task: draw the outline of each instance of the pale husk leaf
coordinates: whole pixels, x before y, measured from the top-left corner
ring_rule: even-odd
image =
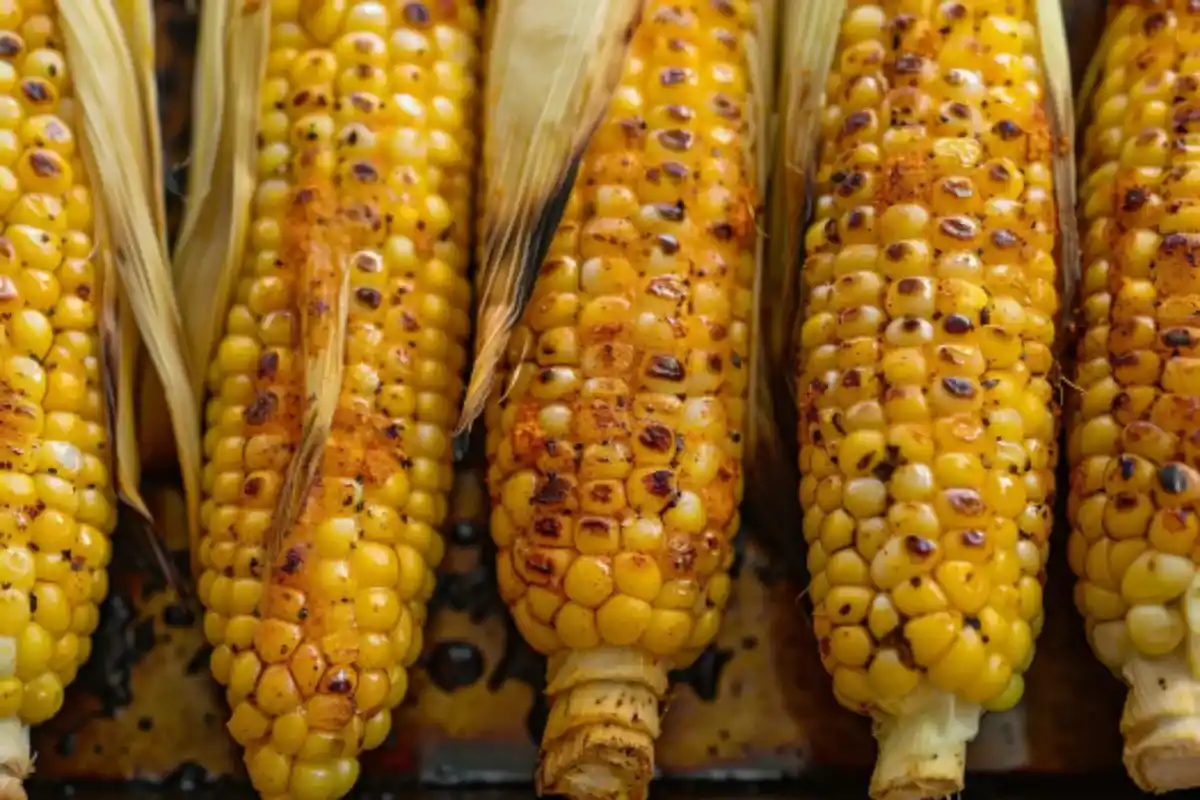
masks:
[[[753,298],[752,343],[745,456],[747,476],[746,514],[756,522],[756,529],[770,537],[794,530],[798,524],[797,481],[795,463],[781,426],[782,419],[772,387],[775,372],[768,353],[768,343],[764,331],[770,322],[769,315],[777,300],[768,300],[773,289],[767,237],[769,189],[777,145],[778,121],[775,109],[775,84],[781,4],[773,0],[764,0],[758,4],[758,27],[745,43],[750,80],[750,135],[749,161],[743,169],[757,191],[754,214],[758,234],[755,245],[756,266]]]
[[[764,279],[766,296],[774,298],[763,327],[769,365],[777,385],[772,388],[781,405],[790,405],[794,396],[793,348],[803,315],[802,274],[804,232],[811,209],[811,183],[820,154],[821,112],[825,97],[825,87],[834,59],[846,0],[829,0],[817,3],[784,2],[781,18],[778,107],[779,131],[770,203],[772,235]]]
[[[1059,229],[1059,278],[1060,302],[1058,348],[1062,353],[1069,345],[1067,333],[1074,296],[1080,273],[1080,247],[1076,216],[1076,192],[1075,115],[1071,67],[1066,29],[1060,0],[1037,0],[1036,8],[1047,91],[1046,107],[1050,118],[1054,145],[1053,170]]]
[[[316,480],[341,396],[345,364],[344,351],[349,309],[350,270],[349,265],[350,247],[335,240],[323,241],[308,238],[295,250],[305,258],[298,283],[302,296],[297,304],[300,310],[304,367],[304,404],[300,440],[286,472],[266,542],[268,564],[275,569],[281,543],[303,514],[316,487]],[[332,225],[338,225],[341,212],[335,199],[326,196],[327,204],[334,208]],[[294,200],[296,210],[302,201]]]
[[[466,430],[483,409],[512,328],[519,319],[574,180],[573,173],[595,127],[600,122],[621,75],[628,43],[640,18],[643,0],[498,0],[488,21],[483,155],[482,222],[478,285],[480,289],[475,359],[458,430]]]
[[[268,54],[269,4],[251,2],[205,3],[202,7],[196,84],[193,99],[194,118],[199,121],[193,135],[183,222],[174,253],[174,274],[179,297],[187,298],[181,309],[185,339],[190,357],[190,388],[197,405],[203,402],[206,374],[217,343],[236,281],[250,220],[250,203],[255,189],[259,100]]]
[[[84,136],[85,154],[98,204],[102,209],[116,275],[151,361],[166,390],[189,504],[189,520],[195,526],[201,452],[198,409],[187,386],[187,369],[179,315],[163,242],[163,232],[155,211],[160,184],[149,190],[153,169],[146,145],[148,108],[143,105],[134,58],[125,39],[119,15],[111,2],[60,4],[59,9],[68,65],[74,78]],[[140,500],[130,465],[138,462],[136,443],[125,430],[116,432],[118,481],[124,494]],[[124,405],[133,401],[132,391],[125,397],[117,396],[116,425],[130,425]],[[118,391],[129,387],[129,365],[118,363]],[[120,349],[130,345],[132,340],[127,329],[118,334]],[[132,360],[135,353],[125,351],[117,355],[120,362]]]

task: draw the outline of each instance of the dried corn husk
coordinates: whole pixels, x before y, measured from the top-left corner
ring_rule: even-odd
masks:
[[[198,51],[197,77],[193,98],[193,128],[185,209],[173,259],[174,284],[179,297],[187,299],[181,306],[183,342],[189,371],[182,391],[194,407],[200,408],[204,398],[205,376],[234,288],[250,218],[249,207],[254,188],[259,93],[265,71],[269,28],[269,5],[255,0],[238,0],[232,3],[207,3],[202,6]],[[189,533],[194,557],[200,531],[193,521]],[[184,469],[201,470],[201,454],[198,450]]]
[[[138,330],[152,365],[169,396],[183,393],[186,398],[172,398],[171,420],[190,497],[199,489],[200,438],[198,409],[186,390],[186,363],[180,321],[166,256],[163,206],[151,64],[142,59],[152,59],[152,10],[150,0],[108,0],[104,2],[59,4],[66,58],[74,78],[85,135],[84,153],[103,214],[98,214],[105,244],[102,270],[118,300],[105,297],[105,348],[117,378],[114,404],[117,482],[124,499],[148,518],[149,514],[139,492],[139,460],[134,405]]]
[[[623,67],[625,52],[641,13],[643,0],[498,0],[488,19],[482,202],[478,319],[474,363],[459,427],[466,430],[482,411],[511,330],[520,317],[572,187],[579,158],[608,105]]]
[[[1068,324],[1080,273],[1080,247],[1075,211],[1076,202],[1075,115],[1073,96],[1073,81],[1065,23],[1060,0],[1037,0],[1036,9],[1047,92],[1046,107],[1055,141],[1053,166],[1056,201],[1059,224],[1059,322],[1056,346],[1060,355],[1066,355],[1071,348]]]

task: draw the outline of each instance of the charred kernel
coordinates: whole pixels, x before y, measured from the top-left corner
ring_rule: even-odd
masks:
[[[654,205],[655,210],[661,219],[668,221],[678,222],[683,220],[685,216],[685,210],[682,200],[675,203],[659,203]]]
[[[53,178],[58,177],[61,173],[61,169],[57,160],[50,156],[47,152],[39,150],[34,150],[30,155],[29,159],[30,165],[36,175],[42,178]]]
[[[661,452],[668,452],[673,444],[673,437],[671,431],[663,425],[657,424],[652,424],[645,427],[639,435],[639,440],[643,445],[649,449]]]
[[[677,129],[670,129],[659,132],[658,137],[662,146],[669,150],[677,152],[683,152],[689,150],[693,141],[693,135],[688,131]]]
[[[920,72],[924,64],[924,60],[920,55],[914,54],[903,54],[896,58],[895,65],[895,70],[897,74],[916,74]]]
[[[1018,124],[1009,120],[1002,120],[994,125],[992,129],[993,133],[1003,140],[1010,141],[1021,136],[1024,132]]]
[[[993,232],[992,237],[992,242],[996,247],[1004,249],[1016,246],[1021,242],[1015,233],[1007,229],[1000,229]]]
[[[971,529],[962,532],[960,539],[963,545],[969,547],[981,547],[985,545],[986,541],[986,534],[980,530]]]
[[[295,574],[303,564],[303,554],[299,547],[292,547],[287,550],[284,556],[283,562],[280,567],[281,572],[288,575]]]
[[[966,316],[959,314],[950,314],[943,319],[943,327],[946,332],[957,335],[967,333],[973,330],[974,326],[971,320]]]
[[[905,549],[912,555],[920,557],[927,557],[933,554],[936,549],[936,544],[932,541],[923,537],[912,535],[907,535],[904,540]]]
[[[664,69],[660,73],[660,82],[665,86],[675,85],[687,81],[689,70],[677,67],[669,67]]]
[[[969,516],[982,514],[985,510],[985,505],[977,492],[969,489],[950,489],[945,492],[950,506],[957,512]]]
[[[647,376],[659,379],[673,381],[682,381],[685,376],[685,370],[681,362],[673,356],[657,354],[650,357],[646,370]]]
[[[995,181],[1001,182],[1009,180],[1011,177],[1011,173],[1007,167],[1002,164],[998,163],[993,165],[988,169],[988,174],[991,179]]]
[[[372,309],[378,309],[382,303],[382,295],[378,290],[368,287],[361,287],[356,290],[355,295],[358,301]]]
[[[741,112],[739,107],[734,101],[724,94],[718,93],[713,98],[712,103],[713,109],[718,116],[730,120],[738,120],[741,116]]]
[[[52,99],[51,89],[48,83],[39,79],[27,78],[21,82],[20,89],[25,98],[32,103],[41,104],[48,102]]]
[[[19,55],[24,50],[24,42],[16,33],[4,32],[0,34],[0,57],[8,58]]]
[[[1164,344],[1170,347],[1190,347],[1193,343],[1190,333],[1187,329],[1170,329],[1162,336]]]
[[[677,238],[670,234],[658,234],[657,240],[660,250],[667,255],[672,255],[680,251],[680,244]]]
[[[427,25],[430,21],[430,14],[426,6],[420,2],[408,2],[403,9],[403,15],[405,22],[411,25],[418,26]]]
[[[1166,26],[1167,22],[1165,14],[1160,11],[1148,15],[1143,24],[1143,28],[1144,32],[1147,37],[1152,37]]]
[[[960,102],[952,102],[948,108],[948,110],[953,117],[960,119],[967,119],[970,115],[970,108],[966,105]]]
[[[911,295],[920,293],[923,287],[923,282],[917,278],[906,278],[899,281],[897,289],[900,294]]]
[[[974,228],[967,220],[957,217],[951,217],[942,220],[938,228],[946,235],[961,241],[967,241],[973,238],[975,234]]]
[[[862,211],[855,209],[848,214],[847,221],[847,226],[851,229],[856,230],[862,228],[866,221],[866,216]]]
[[[973,187],[968,180],[959,178],[948,178],[942,182],[942,192],[959,199],[968,199],[974,195]]]
[[[246,423],[250,425],[261,425],[266,423],[273,415],[278,405],[278,396],[272,391],[263,391],[258,393],[253,401],[246,406],[243,416]]]
[[[1124,480],[1128,480],[1132,479],[1135,473],[1136,463],[1133,457],[1127,455],[1123,455],[1118,459],[1118,464],[1121,476]]]
[[[678,162],[672,161],[662,163],[661,168],[666,174],[675,179],[681,180],[687,177],[689,173],[688,167]],[[679,201],[681,206],[683,201]]]
[[[973,383],[968,379],[957,377],[947,377],[942,380],[943,388],[951,395],[957,398],[969,399],[975,396],[976,392]]]
[[[257,374],[260,379],[273,377],[277,373],[280,359],[278,352],[273,350],[265,351],[260,357],[258,364]]]
[[[571,486],[555,472],[551,472],[539,484],[531,499],[531,503],[539,505],[550,505],[562,503],[567,499]]]
[[[1126,191],[1122,204],[1122,210],[1126,212],[1135,212],[1142,208],[1147,201],[1147,197],[1146,192],[1141,188],[1135,187]]]
[[[672,473],[668,470],[657,470],[644,476],[642,482],[644,487],[649,494],[659,497],[668,497],[672,492]]]
[[[728,241],[734,238],[734,229],[729,223],[723,222],[711,224],[709,228],[712,235],[717,239],[721,241]]]
[[[896,242],[887,246],[885,253],[888,259],[892,261],[900,261],[906,257],[912,248],[906,242]]]
[[[1186,472],[1177,464],[1172,464],[1162,466],[1158,472],[1158,480],[1164,492],[1175,495],[1187,491],[1188,483]]]
[[[847,115],[843,127],[844,134],[851,135],[856,133],[869,125],[872,120],[872,114],[868,111],[857,111]]]

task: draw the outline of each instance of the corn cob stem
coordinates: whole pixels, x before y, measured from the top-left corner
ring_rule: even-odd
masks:
[[[1165,658],[1134,657],[1124,667],[1123,674],[1130,687],[1121,723],[1124,738],[1124,762],[1131,777],[1143,791],[1159,793],[1200,785],[1200,681],[1193,675],[1181,650]]]
[[[981,706],[964,701],[947,692],[928,691],[898,715],[879,715],[875,721],[875,735],[878,741],[878,758],[870,786],[870,796],[876,800],[900,800],[954,795],[964,788],[966,745],[977,735],[982,712]]]
[[[665,664],[632,647],[602,647],[593,649],[568,651],[549,664],[550,715],[543,738],[541,763],[537,776],[538,794],[562,794],[571,797],[602,798],[626,798],[636,800],[644,797],[654,769],[654,743],[660,733],[660,702],[669,687]]]
[[[30,727],[14,717],[0,719],[0,800],[26,800],[27,795],[22,783],[33,772],[33,763],[30,739]]]

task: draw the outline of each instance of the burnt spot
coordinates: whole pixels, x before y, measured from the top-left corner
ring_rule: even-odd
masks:
[[[422,2],[409,2],[404,6],[402,14],[404,19],[408,24],[416,26],[423,26],[429,24],[430,20],[430,13],[427,7]]]
[[[848,228],[856,230],[862,228],[866,221],[866,215],[860,209],[855,209],[847,215],[847,224]]]
[[[994,231],[991,238],[994,246],[1001,249],[1007,249],[1017,246],[1020,242],[1019,237],[1012,231],[1008,229],[1001,229]]]
[[[382,303],[382,295],[378,290],[368,287],[361,287],[356,290],[355,295],[356,299],[361,303],[371,309],[378,309]]]
[[[668,67],[660,71],[660,83],[664,86],[673,86],[685,82],[689,76],[689,70],[678,67]]]
[[[986,542],[986,534],[980,530],[971,529],[962,532],[960,539],[961,543],[966,547],[972,548],[976,548],[984,546]]]
[[[271,391],[260,391],[256,395],[254,400],[246,406],[243,416],[246,423],[250,425],[263,425],[273,416],[279,401],[277,395]]]
[[[845,373],[841,381],[842,386],[848,388],[859,388],[862,384],[862,376],[858,369],[851,369]]]
[[[1016,123],[1009,120],[1003,120],[996,123],[992,128],[992,133],[1004,141],[1011,141],[1024,134],[1024,130]]]
[[[1122,210],[1126,212],[1135,212],[1141,209],[1147,201],[1147,193],[1141,188],[1135,187],[1128,190],[1125,194],[1122,203]]]
[[[657,236],[657,242],[660,250],[667,255],[673,255],[680,251],[680,244],[677,238],[673,235],[664,233]]]
[[[293,575],[298,571],[303,563],[303,555],[299,547],[291,547],[285,554],[283,562],[280,567],[280,571],[287,575]]]
[[[1135,473],[1136,463],[1133,457],[1127,455],[1123,455],[1118,460],[1118,465],[1121,476],[1125,480],[1131,480]]]
[[[736,12],[731,0],[711,0],[711,5],[716,12],[724,16],[731,17],[735,16]]]
[[[950,489],[944,493],[950,506],[955,512],[968,516],[977,516],[983,514],[985,510],[985,506],[977,491],[969,489]]]
[[[689,121],[694,117],[694,113],[692,109],[686,106],[674,104],[666,106],[665,110],[669,117],[680,122],[685,122]]]
[[[1148,38],[1153,36],[1166,27],[1167,21],[1165,14],[1161,11],[1150,14],[1143,23],[1143,31]]]
[[[958,119],[967,119],[970,115],[970,108],[966,105],[960,102],[952,102],[947,109],[952,116]]]
[[[657,354],[650,357],[646,369],[646,375],[652,378],[670,381],[682,381],[685,376],[685,369],[681,362],[672,355]]]
[[[840,196],[845,197],[849,197],[864,187],[867,182],[867,178],[865,174],[861,172],[854,172],[847,176],[839,185],[837,191]]]
[[[561,521],[556,517],[538,517],[534,522],[534,532],[540,536],[547,538],[557,538],[561,529]]]
[[[974,194],[974,190],[969,180],[961,178],[948,178],[942,182],[942,191],[946,194],[959,199],[970,199]]]
[[[900,261],[906,257],[910,251],[910,245],[904,242],[895,242],[886,247],[885,254],[888,259],[892,261]]]
[[[677,180],[683,180],[688,176],[689,170],[685,165],[675,161],[668,161],[661,164],[661,169],[669,176]],[[681,200],[676,204],[682,209],[683,205]]]
[[[970,222],[963,218],[959,217],[949,217],[941,221],[939,225],[939,230],[944,234],[960,241],[969,241],[974,237],[975,233],[974,227]]]
[[[353,176],[362,183],[373,183],[379,181],[379,176],[378,172],[374,166],[367,162],[355,162],[351,168]]]
[[[330,692],[336,694],[345,694],[350,692],[353,687],[352,683],[344,671],[339,671],[335,676],[330,679],[327,685]]]
[[[959,399],[971,399],[977,394],[973,383],[969,379],[958,377],[947,377],[942,379],[942,385],[946,392],[952,396]]]
[[[1188,329],[1170,329],[1161,337],[1165,345],[1169,347],[1189,347],[1194,343]]]
[[[660,424],[650,424],[643,429],[639,435],[639,442],[648,449],[662,453],[669,452],[673,441],[673,436],[671,430]]]
[[[23,96],[31,103],[36,105],[45,104],[52,101],[53,99],[50,87],[48,83],[40,79],[26,78],[21,83],[20,90]]]
[[[1008,168],[1002,164],[996,163],[989,168],[988,175],[991,180],[999,182],[1006,182],[1011,178],[1011,174]]]
[[[903,54],[898,56],[895,62],[895,72],[900,75],[912,75],[919,74],[923,67],[924,63],[924,59],[920,55],[914,54]]]
[[[597,503],[606,504],[612,500],[613,492],[611,485],[603,483],[595,483],[589,488],[590,498]]]
[[[674,203],[657,203],[652,206],[663,221],[680,222],[685,218],[685,208],[682,201]]]
[[[950,314],[943,319],[943,329],[948,333],[956,335],[960,335],[968,333],[972,331],[974,327],[973,323],[967,316],[960,314]]]
[[[733,239],[734,235],[734,229],[729,223],[725,222],[711,224],[709,228],[711,234],[719,241],[728,241]]]
[[[24,49],[24,42],[19,36],[11,32],[0,33],[0,57],[7,58],[11,58],[20,55]]]
[[[904,278],[897,283],[897,291],[903,295],[910,295],[919,294],[923,287],[923,283],[921,279],[917,278]]]
[[[642,479],[643,486],[648,493],[657,497],[669,497],[672,493],[672,472],[669,470],[657,470],[645,475]]]
[[[51,156],[51,154],[42,150],[34,150],[29,157],[29,164],[33,171],[38,177],[47,179],[58,178],[61,174],[61,167],[58,160]]]
[[[537,505],[549,505],[561,503],[567,499],[571,487],[569,483],[563,479],[555,472],[550,471],[543,482],[541,482],[531,498],[531,503]]]
[[[847,135],[852,135],[869,126],[872,120],[872,114],[868,111],[857,111],[848,115],[845,120],[843,126],[843,132]]]
[[[1160,486],[1165,493],[1173,495],[1181,494],[1188,489],[1188,480],[1186,472],[1177,464],[1166,464],[1158,470],[1158,478]]]
[[[741,115],[740,109],[736,103],[726,95],[722,93],[717,93],[712,100],[712,107],[715,113],[721,118],[732,121],[740,119]]]
[[[661,145],[668,150],[675,152],[686,152],[691,148],[693,141],[693,134],[688,131],[677,129],[668,129],[658,133],[658,138]]]
[[[917,557],[923,558],[931,556],[936,550],[936,544],[932,541],[926,538],[914,535],[907,535],[904,540],[905,550],[910,554]]]

